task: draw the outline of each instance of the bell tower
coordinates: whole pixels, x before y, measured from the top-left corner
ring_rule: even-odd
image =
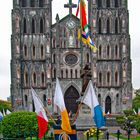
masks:
[[[132,86],[131,71],[132,71],[130,51],[130,46],[129,23],[129,13],[127,7],[127,0],[90,0],[88,5],[89,17],[89,24],[91,28],[91,35],[94,40],[97,47],[98,51],[92,55],[92,70],[93,80],[94,84],[97,89],[97,93],[98,99],[105,113],[121,113],[124,109],[131,108],[132,104]]]
[[[46,104],[46,100],[50,95],[48,94],[50,89],[50,85],[51,79],[50,80],[51,71],[50,73],[51,67],[50,62],[51,58],[50,51],[51,43],[50,43],[52,19],[52,0],[13,0],[12,19],[12,24],[11,47],[12,52],[11,65],[11,96],[13,108],[15,110],[23,109],[28,110],[32,110],[33,108],[32,100],[30,92],[31,87],[32,87],[36,90],[44,104],[45,105]]]

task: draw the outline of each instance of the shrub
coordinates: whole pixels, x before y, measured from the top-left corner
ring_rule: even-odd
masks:
[[[33,136],[37,135],[37,128],[38,130],[37,121],[36,114],[33,112],[21,111],[19,112],[14,112],[4,117],[4,119],[2,121],[2,132],[4,137],[11,138],[17,138],[27,136],[25,137],[30,136],[31,131],[33,133],[34,131],[34,134],[31,135]]]

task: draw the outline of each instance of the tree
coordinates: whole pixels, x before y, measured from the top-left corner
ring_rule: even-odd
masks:
[[[0,100],[0,111],[3,112],[3,108],[5,112],[7,109],[11,111],[12,110],[11,105],[12,104],[8,101]]]
[[[133,100],[132,107],[133,105],[133,110],[134,108],[137,113],[138,111],[138,110],[140,107],[140,89],[139,89],[135,91],[136,96]]]
[[[37,122],[36,113],[32,112],[22,111],[18,112],[14,112],[8,115],[6,115],[2,121],[1,131],[2,131],[4,137],[9,138],[22,138],[26,136],[30,136],[31,132],[32,134],[32,136],[36,136],[37,134],[38,127]]]
[[[124,115],[123,115],[116,117],[117,122],[120,124],[122,129],[126,131],[128,135],[128,139],[130,139],[130,135],[133,130],[135,127],[136,122],[137,118],[137,117],[133,110],[131,109],[129,110],[125,110],[123,111]]]

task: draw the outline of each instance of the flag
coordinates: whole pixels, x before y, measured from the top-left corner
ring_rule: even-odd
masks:
[[[86,5],[84,1],[85,0],[80,0],[80,17],[81,27],[82,33],[80,30],[80,34],[81,34],[80,36],[78,31],[78,37],[81,37],[82,39],[82,41],[84,44],[88,44],[90,48],[94,50],[95,51],[98,49],[96,48],[94,43],[90,37],[89,35],[89,31],[87,22],[86,13],[86,7],[85,9]],[[77,7],[76,17],[78,14],[79,8],[78,9]],[[79,6],[79,5],[78,3],[78,8]]]
[[[38,127],[39,128],[38,137],[41,139],[46,131],[47,131],[48,125],[48,119],[45,112],[44,107],[43,109],[44,105],[43,104],[37,95],[33,88],[31,88],[33,100],[35,108],[35,112],[37,113]]]
[[[12,112],[7,109],[6,112],[7,115],[11,113]]]
[[[2,120],[4,116],[3,115],[0,110],[0,122]]]
[[[97,99],[92,83],[91,79],[88,84],[87,88],[85,92],[85,95],[82,101],[83,103],[89,106],[92,111],[93,118],[97,128],[99,128],[105,125],[105,121],[104,119],[102,110]]]
[[[69,119],[67,111],[65,105],[62,92],[58,78],[56,80],[56,85],[54,97],[54,104],[58,106],[61,112],[61,118],[62,120],[61,127],[64,131],[71,132],[71,128]]]

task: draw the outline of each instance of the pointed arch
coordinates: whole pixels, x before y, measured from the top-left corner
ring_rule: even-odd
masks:
[[[34,71],[32,77],[33,75],[32,79],[33,77],[33,85],[35,86],[37,81],[37,77],[35,72]]]
[[[115,21],[115,33],[118,34],[118,18],[116,18]]]
[[[45,75],[43,71],[41,74],[41,83],[43,87],[45,83]]]
[[[27,27],[26,18],[24,18],[23,23],[24,21],[23,26],[23,33],[27,33]]]
[[[27,57],[27,47],[28,46],[24,45],[24,57]]]
[[[105,100],[105,113],[109,113],[107,112],[111,113],[111,100],[110,96],[107,96]]]
[[[98,8],[102,8],[102,0],[98,0]]]
[[[98,31],[99,34],[103,33],[102,32],[102,22],[101,18],[99,18]]]
[[[43,33],[44,29],[43,19],[41,17],[40,22],[40,33]]]
[[[119,5],[118,0],[114,0],[115,4],[114,3],[116,9],[117,7],[118,9]]]
[[[70,112],[71,110],[72,113],[76,113],[77,109],[78,109],[78,105],[77,101],[79,98],[79,94],[77,90],[74,86],[70,86],[66,91],[64,95],[64,99],[67,111]]]
[[[101,94],[98,94],[98,101],[101,106]]]
[[[33,17],[32,20],[32,26],[31,30],[32,28],[31,33],[35,33],[35,21]]]
[[[110,54],[111,50],[110,49],[110,45],[107,45],[107,58],[110,58]]]
[[[39,7],[43,7],[44,3],[44,0],[39,0]]]
[[[47,99],[46,101],[47,97],[44,93],[43,98],[43,102],[44,106],[47,106]]]
[[[115,47],[115,58],[119,58],[119,48],[117,44]]]
[[[27,0],[22,0],[22,7],[26,7],[27,5]]]
[[[26,87],[29,83],[28,74],[26,70],[24,74],[24,79],[25,85]]]
[[[24,96],[25,100],[25,107],[28,107],[28,99],[27,95]]]
[[[110,86],[111,82],[111,75],[109,70],[107,73],[107,85]]]
[[[87,53],[86,57],[87,55],[87,62],[88,64],[90,60],[89,57],[89,53]]]
[[[30,7],[35,7],[35,0],[30,0]]]
[[[44,58],[44,48],[43,44],[41,44],[41,48],[40,52],[41,58]]]
[[[115,85],[118,85],[118,80],[119,82],[118,77],[118,71],[116,71],[115,74]]]
[[[32,55],[34,59],[36,55],[36,49],[34,44],[32,47]]]
[[[107,27],[106,31],[109,35],[110,31],[110,19],[108,17],[107,22]]]
[[[102,46],[101,45],[99,46],[98,57],[101,58],[102,58]]]
[[[106,7],[109,8],[110,8],[110,0],[106,0]]]

